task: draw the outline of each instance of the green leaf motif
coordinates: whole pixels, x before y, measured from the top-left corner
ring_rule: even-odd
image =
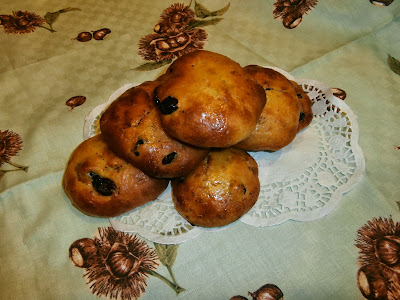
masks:
[[[63,13],[71,11],[79,11],[82,9],[69,7],[68,8],[62,9],[58,11],[54,12],[47,12],[44,17],[45,20],[47,24],[51,25],[50,26],[55,23],[58,18],[59,17],[61,13]]]
[[[155,243],[155,251],[159,258],[161,262],[161,263],[167,267],[172,267],[176,259],[178,247],[180,245],[168,245]]]
[[[212,25],[214,25],[220,22],[223,18],[212,18],[214,19],[204,20],[194,20],[188,23],[187,29],[189,29],[197,27],[202,27]]]
[[[172,62],[171,58],[170,60],[162,60],[162,61],[146,63],[135,68],[134,69],[134,70],[141,71],[145,71],[154,70],[159,68],[163,66],[171,63]]]
[[[52,25],[58,18],[60,14],[60,12],[47,12],[44,17],[45,20],[47,24]]]
[[[230,5],[230,3],[229,3],[224,7],[220,9],[215,11],[211,11],[208,9],[203,5],[195,1],[195,6],[194,8],[196,16],[202,19],[209,17],[220,16],[221,16],[229,9]]]
[[[206,18],[212,16],[211,13],[211,11],[207,9],[204,5],[201,4],[196,1],[195,2],[195,6],[194,8],[196,16],[200,18]]]
[[[393,72],[399,75],[400,75],[400,61],[393,57],[388,54],[387,61],[388,65]]]
[[[70,7],[63,9],[59,10],[60,13],[63,13],[71,11],[81,11],[81,9],[77,8]]]
[[[229,9],[230,5],[230,4],[229,2],[226,6],[218,10],[211,12],[211,15],[214,16],[221,16]]]

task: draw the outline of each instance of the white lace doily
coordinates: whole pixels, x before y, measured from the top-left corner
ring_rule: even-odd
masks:
[[[277,152],[248,152],[254,157],[258,164],[261,189],[258,201],[250,211],[239,220],[251,226],[262,227],[280,224],[288,220],[305,221],[315,220],[325,216],[337,206],[343,194],[348,191],[358,183],[364,174],[365,163],[362,151],[358,144],[359,136],[359,130],[356,116],[344,101],[334,96],[330,87],[318,81],[306,79],[295,79],[287,72],[274,68],[301,85],[313,102],[314,119],[308,127],[298,134],[291,144]],[[166,244],[178,244],[189,240],[206,231],[218,230],[223,228],[209,229],[193,226],[180,216],[174,208],[171,198],[171,190],[169,186],[156,200],[121,216],[110,219],[111,225],[117,230],[138,234],[151,241]],[[90,114],[85,118],[84,135],[85,139],[99,133],[99,118],[109,104],[125,91],[138,84],[128,84],[119,89],[111,95],[107,102],[94,108]],[[234,226],[234,223],[224,227]]]

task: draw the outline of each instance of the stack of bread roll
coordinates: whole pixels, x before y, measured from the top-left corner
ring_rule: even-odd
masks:
[[[64,191],[74,206],[87,215],[102,217],[113,217],[125,213],[154,200],[171,184],[172,200],[178,213],[192,225],[206,227],[218,227],[227,225],[237,220],[251,209],[258,199],[260,188],[257,163],[246,151],[277,151],[290,144],[299,132],[312,122],[311,100],[299,85],[275,70],[254,65],[243,67],[226,56],[205,50],[200,50],[185,55],[175,60],[162,75],[153,81],[148,81],[129,89],[110,104],[100,118],[100,134],[86,140],[75,149],[68,160],[62,181]]]

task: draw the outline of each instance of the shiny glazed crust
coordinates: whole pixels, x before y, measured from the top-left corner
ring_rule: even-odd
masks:
[[[276,151],[290,144],[295,137],[298,131],[300,112],[300,108],[294,87],[290,81],[282,74],[272,69],[254,65],[251,65],[244,68],[264,89],[266,94],[267,102],[262,112],[256,127],[250,136],[236,145],[239,148],[256,151],[261,150],[272,151]]]
[[[312,106],[312,102],[308,95],[307,94],[302,88],[300,85],[293,81],[292,82],[292,83],[295,88],[297,95],[299,105],[300,109],[300,116],[299,121],[298,132],[309,126],[312,121],[313,117]]]
[[[265,94],[261,86],[254,81],[244,70],[240,65],[227,57],[219,54],[203,50],[199,50],[180,57],[171,64],[163,77],[162,81],[155,91],[155,97],[161,112],[161,121],[165,131],[170,135],[184,142],[201,147],[229,147],[249,136],[255,127],[266,101]]]
[[[251,209],[257,200],[260,190],[260,185],[258,175],[258,167],[256,162],[246,151],[232,147],[227,149],[210,151],[208,156],[204,160],[197,168],[183,179],[175,179],[171,181],[173,202],[177,211],[189,222],[194,225],[205,227],[220,227],[231,223],[237,220]]]
[[[164,131],[161,124],[158,110],[156,108],[152,98],[154,88],[158,85],[157,81],[144,83],[128,90],[111,104],[105,111],[100,120],[100,127],[105,140],[116,154],[134,165],[148,175],[159,178],[170,178],[183,176],[192,170],[197,164],[201,162],[208,153],[208,149],[191,146],[187,145],[168,136]]]
[[[117,156],[109,149],[101,134],[82,142],[71,154],[66,167],[62,180],[63,189],[73,205],[85,214],[100,217],[112,217],[120,215],[157,198],[166,188],[169,181],[164,179],[156,179],[148,176],[141,171]]]

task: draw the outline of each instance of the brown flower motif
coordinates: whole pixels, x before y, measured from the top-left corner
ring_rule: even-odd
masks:
[[[17,155],[18,153],[22,148],[22,141],[19,135],[9,130],[3,131],[0,130],[0,166],[5,162],[9,162],[11,158],[12,157]]]
[[[176,34],[172,35],[164,33],[165,34],[154,33],[143,37],[139,42],[139,53],[145,60],[158,61],[168,60],[179,57],[187,53],[204,48],[204,45],[207,38],[207,34],[205,30],[198,28],[192,28],[194,29],[184,30]]]
[[[186,290],[177,284],[171,268],[176,256],[170,253],[176,253],[176,246],[168,245],[155,244],[155,251],[147,245],[147,243],[132,235],[107,227],[109,228],[98,228],[99,236],[93,239],[87,238],[82,238],[75,241],[70,245],[69,252],[69,257],[75,266],[81,268],[85,269],[84,277],[87,279],[87,283],[93,294],[99,296],[104,296],[110,299],[119,299],[124,300],[137,299],[145,292],[146,284],[149,274],[160,279],[168,285],[178,294]],[[155,271],[158,266],[160,261],[167,267],[172,278],[173,282]]]
[[[376,6],[383,7],[388,6],[395,0],[370,0],[370,3],[375,5]]]
[[[283,25],[287,28],[292,29],[296,27],[300,24],[302,20],[302,16],[312,10],[317,4],[318,0],[277,0],[274,4],[275,8],[273,12],[274,19],[282,19]]]
[[[338,88],[333,88],[331,89],[334,96],[342,100],[345,100],[347,96],[346,92],[342,89]]]
[[[111,299],[138,299],[145,290],[148,273],[157,268],[158,262],[156,253],[143,241],[132,235],[115,230],[110,227],[99,229],[100,238],[95,238],[94,242],[97,246],[99,255],[87,269],[85,275],[93,293],[98,296],[105,296]]]
[[[10,34],[21,34],[30,33],[36,30],[37,27],[41,26],[45,23],[45,19],[36,14],[31,12],[25,11],[15,11],[10,15],[4,15],[0,16],[1,24],[5,33]]]
[[[357,283],[360,291],[366,299],[400,299],[400,223],[395,223],[391,218],[385,219],[379,218],[375,218],[358,230],[358,235],[356,241],[356,247],[359,248],[359,258],[360,268],[357,274]]]
[[[72,111],[74,108],[83,104],[86,102],[86,97],[84,96],[78,95],[80,96],[75,96],[70,98],[66,101],[65,105],[70,107],[70,110],[68,111]]]
[[[356,246],[360,249],[360,253],[359,260],[362,265],[376,263],[380,253],[376,253],[377,248],[376,246],[379,241],[384,238],[393,237],[398,237],[400,240],[400,223],[395,223],[391,218],[385,219],[380,218],[378,219],[374,218],[373,220],[368,222],[368,223],[358,230],[358,234]],[[400,264],[400,258],[399,261]]]
[[[153,29],[154,33],[148,35],[140,39],[138,47],[138,54],[142,56],[145,60],[152,61],[135,68],[137,71],[152,70],[171,63],[173,59],[178,58],[183,55],[194,51],[203,49],[208,36],[206,30],[198,28],[217,24],[222,20],[221,16],[229,9],[230,3],[220,9],[212,11],[194,0],[194,9],[190,8],[192,0],[188,6],[180,3],[175,3],[163,11],[158,22]]]
[[[160,34],[165,33],[172,35],[176,34],[185,28],[189,23],[189,22],[193,20],[195,16],[195,12],[187,6],[183,4],[179,3],[175,3],[163,11],[160,17],[159,23],[155,25],[154,30],[155,32]]]
[[[10,15],[0,15],[0,25],[3,25],[10,21],[11,17]]]

